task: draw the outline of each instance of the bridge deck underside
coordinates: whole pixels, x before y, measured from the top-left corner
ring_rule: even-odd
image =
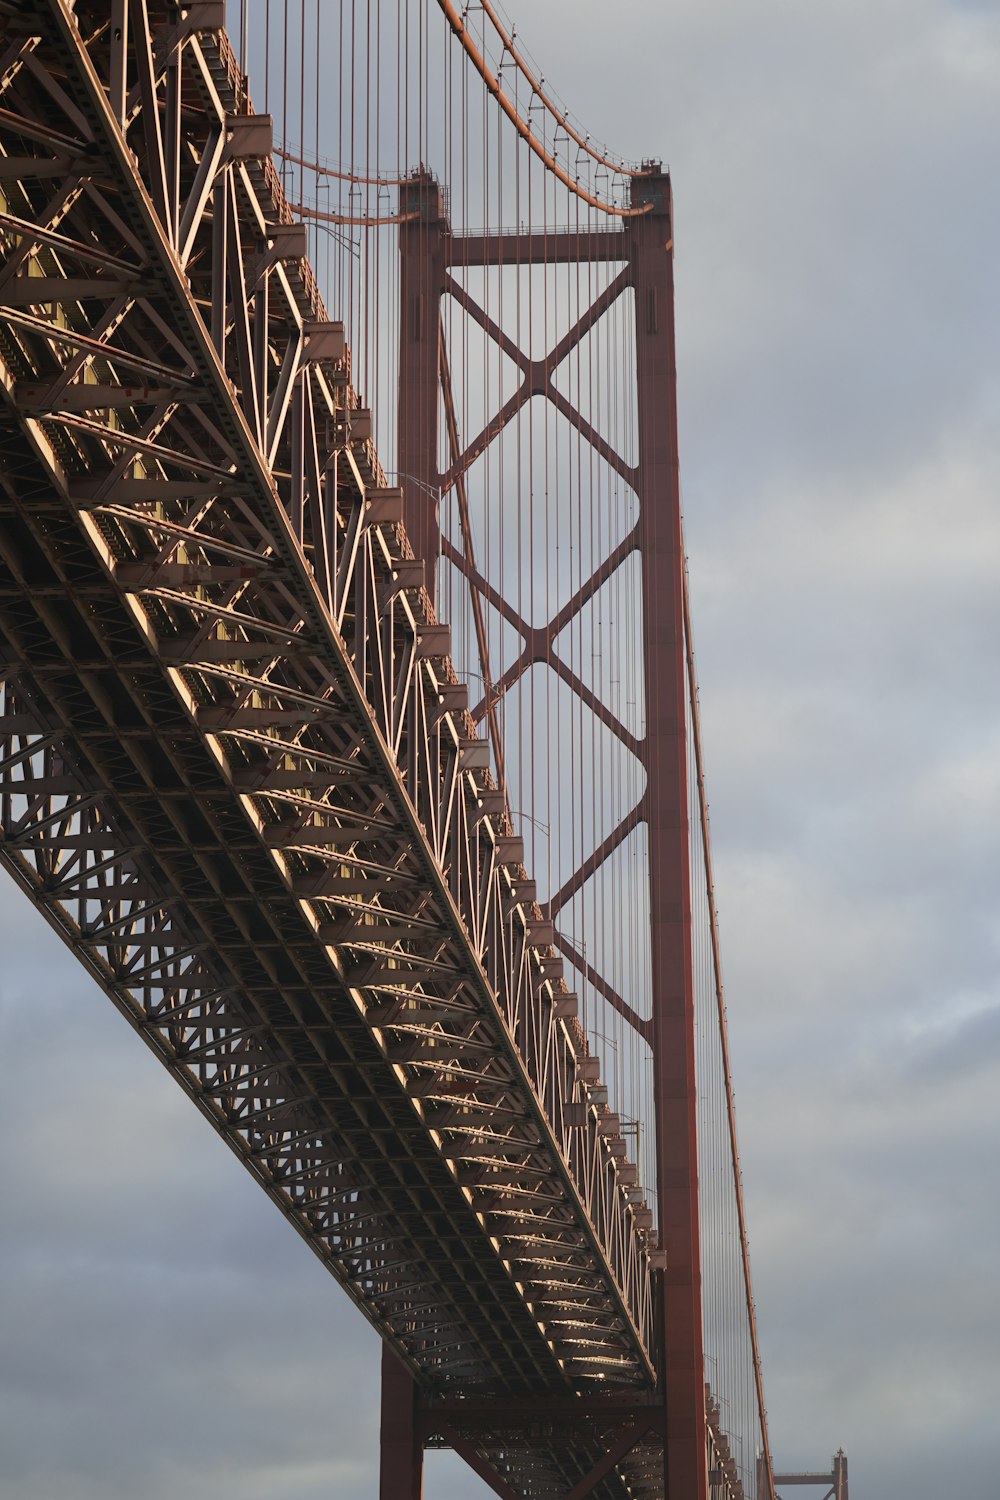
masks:
[[[609,1384],[651,1394],[649,1268],[622,1145],[587,1091],[597,1077],[549,946],[531,936],[540,916],[510,828],[483,773],[460,693],[370,445],[350,442],[349,364],[334,352],[305,358],[309,338],[332,338],[307,264],[260,252],[289,218],[268,165],[224,157],[236,104],[224,39],[169,28],[166,7],[124,70],[128,146],[109,107],[113,50],[98,23],[103,7],[50,3],[3,25],[0,308],[0,609],[2,861],[429,1391],[455,1389],[556,1396]],[[176,178],[157,216],[157,163],[137,177],[128,148],[151,151],[148,100],[183,130]],[[570,1452],[542,1444],[524,1494],[563,1494],[601,1448],[598,1426]],[[627,1463],[634,1493],[654,1458],[639,1444]],[[472,1439],[502,1467],[502,1445],[474,1425]]]
[[[470,1238],[466,1203],[403,1091],[388,1078],[385,1057],[304,925],[298,904],[209,761],[197,730],[179,721],[170,690],[112,597],[102,597],[73,525],[42,502],[31,513],[44,523],[45,554],[7,503],[0,520],[4,561],[17,557],[20,591],[5,589],[0,604],[7,663],[20,673],[32,696],[17,706],[57,736],[69,775],[78,777],[81,797],[95,798],[103,826],[92,827],[93,847],[104,857],[115,848],[125,886],[94,878],[91,897],[169,908],[178,949],[189,943],[199,961],[198,971],[178,982],[169,1005],[170,972],[150,973],[146,1014],[126,1011],[160,1053],[344,1283],[377,1298],[374,1309],[405,1352],[418,1358],[422,1345],[434,1347],[449,1379],[482,1380],[498,1389],[562,1380],[509,1278],[499,1276],[483,1234]],[[17,438],[7,428],[0,437],[5,473],[16,472],[23,497],[26,467],[9,463]],[[133,952],[119,979],[129,986],[144,981]],[[184,1004],[204,997],[202,1025],[184,1014]],[[94,946],[92,966],[106,985],[114,980]],[[54,907],[66,899],[58,881],[78,874],[54,870]],[[27,830],[6,862],[27,851],[32,834]]]

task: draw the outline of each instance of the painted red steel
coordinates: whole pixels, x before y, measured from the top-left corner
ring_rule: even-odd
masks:
[[[440,185],[422,173],[400,189],[400,213],[414,216],[400,228],[400,352],[398,410],[398,471],[406,499],[405,516],[407,531],[417,557],[424,559],[431,598],[435,597],[435,573],[439,549],[439,489],[437,467],[439,432],[439,348],[441,325],[439,288],[444,272],[443,234],[446,224]]]
[[[487,600],[524,641],[520,655],[494,683],[484,660],[484,697],[472,712],[481,721],[533,663],[544,661],[646,767],[646,796],[552,897],[547,909],[553,918],[642,820],[649,829],[653,1014],[647,1022],[556,929],[556,941],[564,953],[653,1048],[660,1243],[665,1264],[660,1290],[656,1347],[666,1441],[665,1492],[706,1500],[708,1475],[701,1311],[688,789],[684,577],[677,448],[670,183],[655,167],[632,180],[633,214],[622,230],[588,234],[451,235],[433,181],[421,179],[422,222],[400,234],[402,273],[401,367],[415,378],[401,384],[400,462],[409,515],[428,516],[428,499],[457,489],[460,515],[468,509],[462,487],[467,471],[534,395],[546,395],[593,448],[634,488],[639,500],[638,525],[546,625],[532,629],[504,595],[479,572],[468,549],[440,539],[436,524],[423,536],[466,576],[474,602]],[[552,648],[554,640],[628,555],[637,549],[642,561],[647,730],[643,740],[630,733]],[[557,344],[541,358],[529,358],[450,272],[450,265],[531,265],[591,260],[625,263]],[[629,287],[635,294],[638,425],[638,463],[629,467],[554,385],[551,374]],[[440,299],[451,296],[520,370],[521,384],[484,426],[438,472],[437,390],[451,409],[450,377],[440,347]]]
[[[699,1217],[690,851],[687,748],[687,686],[684,619],[684,562],[680,503],[673,296],[672,213],[669,177],[634,178],[633,198],[651,205],[651,215],[630,225],[630,261],[635,287],[640,518],[647,715],[646,794],[650,871],[656,1144],[661,1240],[666,1259],[662,1306],[661,1376],[665,1390],[667,1434],[667,1493],[703,1500],[708,1491]]]
[[[388,1345],[383,1345],[381,1371],[380,1466],[380,1500],[422,1500],[424,1440],[419,1424],[417,1384],[410,1369],[403,1365]]]

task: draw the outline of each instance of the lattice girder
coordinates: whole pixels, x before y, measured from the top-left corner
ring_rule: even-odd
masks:
[[[613,1122],[589,1097],[595,1078],[512,830],[506,821],[427,594],[353,394],[343,332],[327,318],[269,158],[269,129],[249,108],[225,34],[210,30],[212,7],[113,6],[127,41],[118,51],[101,6],[7,6],[2,39],[0,358],[2,704],[0,778],[4,863],[370,1317],[424,1380],[495,1386],[652,1385],[650,1263]]]

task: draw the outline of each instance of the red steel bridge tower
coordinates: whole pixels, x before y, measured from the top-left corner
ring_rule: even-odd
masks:
[[[486,2],[476,24],[442,0],[437,51],[429,45],[432,6],[394,8],[396,68],[358,105],[367,35],[339,41],[340,88],[320,76],[321,37],[284,37],[280,71],[265,22],[238,6],[236,50],[216,0],[3,0],[0,4],[0,861],[383,1338],[381,1500],[419,1500],[425,1447],[450,1446],[505,1500],[775,1500],[750,1280],[714,903],[679,485],[671,180],[658,164],[618,164],[571,123]],[[251,104],[247,58],[260,43],[282,83],[261,113]],[[357,143],[390,137],[405,164],[392,173],[359,160]],[[319,160],[323,129],[339,131],[339,166]],[[838,1454],[832,1488],[846,1500],[846,1460]],[[448,190],[422,165],[440,154]]]
[[[659,1398],[647,1414],[664,1438],[667,1493],[706,1497],[708,1433],[702,1371],[704,1364],[697,1148],[694,970],[692,940],[689,780],[690,671],[687,657],[685,565],[680,508],[673,300],[672,208],[669,176],[655,163],[632,179],[631,215],[620,228],[594,233],[512,231],[464,236],[451,233],[440,187],[424,174],[405,186],[401,202],[401,307],[399,447],[407,529],[422,556],[437,560],[442,548],[435,498],[461,488],[468,471],[521,407],[535,396],[553,396],[585,441],[623,470],[638,499],[638,519],[631,536],[582,583],[572,605],[578,612],[633,550],[640,560],[647,733],[638,747],[646,780],[642,801],[569,878],[548,910],[557,947],[582,964],[558,926],[559,907],[640,820],[648,827],[652,1008],[643,1020],[599,973],[590,976],[649,1046],[653,1063],[657,1211],[655,1264],[659,1267],[654,1332]],[[510,268],[529,275],[535,267],[613,265],[618,272],[568,328],[558,348],[537,360],[515,347],[452,275],[453,267]],[[637,454],[627,469],[580,410],[552,386],[552,373],[627,292],[635,330]],[[521,382],[508,401],[464,451],[458,442],[454,397],[440,304],[449,295],[506,350],[517,365]],[[523,664],[548,658],[573,609],[532,631],[519,617]],[[474,594],[488,600],[494,592],[464,552],[450,545],[445,553],[460,569]],[[415,1492],[415,1477],[401,1478],[395,1439],[382,1499]],[[623,1456],[643,1434],[635,1409],[626,1409],[612,1451]],[[486,691],[479,715],[486,716],[504,692],[504,683]],[[448,467],[438,468],[441,417],[446,430]],[[545,1401],[531,1402],[531,1425],[547,1416]],[[404,1465],[415,1462],[418,1448],[405,1448]],[[549,1418],[556,1426],[564,1419],[558,1403]],[[388,1385],[390,1408],[397,1404],[396,1388]]]

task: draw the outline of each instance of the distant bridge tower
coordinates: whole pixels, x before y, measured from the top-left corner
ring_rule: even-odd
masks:
[[[775,1474],[774,1481],[777,1493],[776,1500],[781,1500],[780,1492],[795,1486],[823,1487],[824,1493],[816,1500],[849,1500],[848,1489],[848,1459],[842,1448],[833,1457],[831,1472],[827,1473],[817,1472],[806,1472]]]

